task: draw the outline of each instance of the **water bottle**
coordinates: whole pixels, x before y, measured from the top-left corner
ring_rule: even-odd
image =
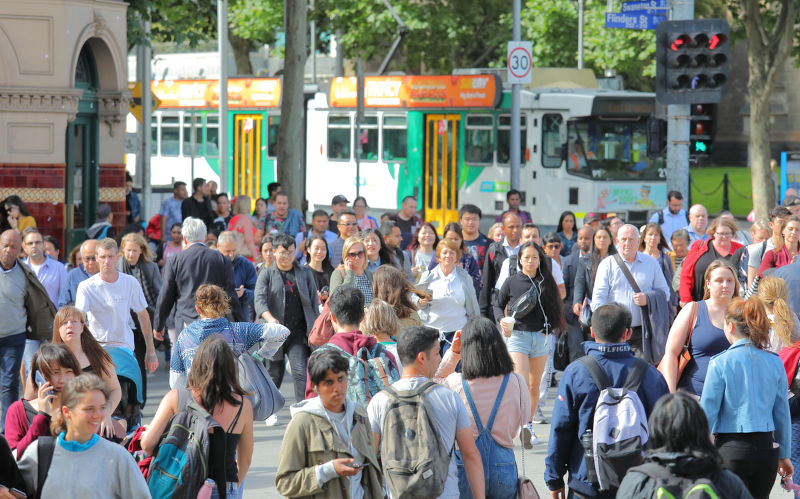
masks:
[[[212,479],[208,478],[203,485],[197,495],[197,499],[210,499],[213,490],[216,482]]]
[[[591,429],[587,429],[581,438],[581,442],[584,449],[584,456],[585,460],[587,481],[594,485],[598,484],[598,480],[595,467],[593,448],[593,433]]]

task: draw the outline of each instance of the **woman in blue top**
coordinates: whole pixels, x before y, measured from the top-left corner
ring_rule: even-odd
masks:
[[[562,248],[560,254],[563,256],[568,256],[571,252],[574,245],[577,241],[577,232],[574,212],[568,211],[564,211],[560,216],[556,231],[562,243]]]
[[[710,428],[726,468],[734,472],[742,479],[754,498],[767,498],[774,483],[776,470],[783,476],[793,476],[793,467],[790,460],[791,443],[790,412],[787,398],[788,384],[783,365],[777,355],[763,349],[769,345],[770,324],[762,301],[755,296],[747,300],[734,297],[725,314],[724,334],[732,346],[710,360],[700,403],[708,418]]]
[[[708,364],[712,357],[728,348],[729,344],[723,331],[725,312],[733,297],[739,295],[739,286],[736,270],[728,263],[722,260],[716,260],[709,265],[704,275],[705,289],[704,300],[687,304],[679,313],[670,330],[667,340],[664,355],[659,367],[672,394],[680,387],[698,397],[702,392]],[[678,379],[678,358],[687,340],[690,328],[692,332],[690,344],[691,359]],[[693,307],[697,309],[695,324],[690,324]]]
[[[203,340],[216,333],[222,334],[230,344],[236,356],[262,342],[258,353],[262,358],[269,359],[281,346],[289,335],[289,331],[285,326],[274,323],[257,324],[251,323],[229,322],[225,316],[231,311],[227,294],[218,286],[211,284],[202,284],[195,293],[196,307],[200,319],[188,325],[180,334],[174,347],[170,365],[170,388],[179,388],[187,386],[188,377],[196,351]]]

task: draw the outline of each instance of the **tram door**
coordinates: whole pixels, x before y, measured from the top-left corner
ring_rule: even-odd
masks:
[[[458,222],[458,203],[457,199],[458,181],[459,148],[458,141],[458,133],[461,116],[453,114],[428,114],[426,118],[425,138],[424,197],[423,207],[426,221],[431,222],[440,232],[448,222]]]
[[[262,125],[264,116],[260,114],[234,114],[234,128],[233,175],[232,190],[234,196],[245,195],[249,196],[253,205],[257,198],[261,197],[261,182],[263,150],[266,145],[262,144],[263,132]]]

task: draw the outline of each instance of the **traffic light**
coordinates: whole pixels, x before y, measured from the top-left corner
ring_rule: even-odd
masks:
[[[729,25],[724,19],[706,19],[702,20],[667,21],[659,23],[656,32],[656,52],[657,64],[656,91],[658,101],[664,104],[719,103],[727,90],[730,53]]]
[[[711,104],[692,104],[691,109],[690,134],[690,149],[689,153],[694,156],[709,155],[713,152],[713,118],[715,105]]]

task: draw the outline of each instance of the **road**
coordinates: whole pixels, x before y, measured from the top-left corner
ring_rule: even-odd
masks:
[[[276,491],[274,483],[281,443],[289,419],[289,404],[294,402],[294,398],[290,374],[287,373],[281,390],[288,403],[279,413],[279,425],[268,427],[262,422],[256,422],[254,426],[254,436],[255,442],[253,460],[245,481],[244,499],[252,499],[277,498],[281,497]],[[546,455],[550,428],[550,424],[539,424],[534,429],[542,442],[532,449],[525,451],[525,474],[534,484],[542,499],[550,497],[544,481],[544,462]],[[148,378],[149,399],[143,415],[143,421],[148,422],[152,419],[160,399],[168,390],[168,372],[162,365],[159,370]],[[791,496],[776,484],[770,496],[773,499],[786,499]],[[549,419],[556,390],[554,387],[549,393],[545,413]],[[522,471],[523,450],[518,440],[515,451],[520,474]]]

